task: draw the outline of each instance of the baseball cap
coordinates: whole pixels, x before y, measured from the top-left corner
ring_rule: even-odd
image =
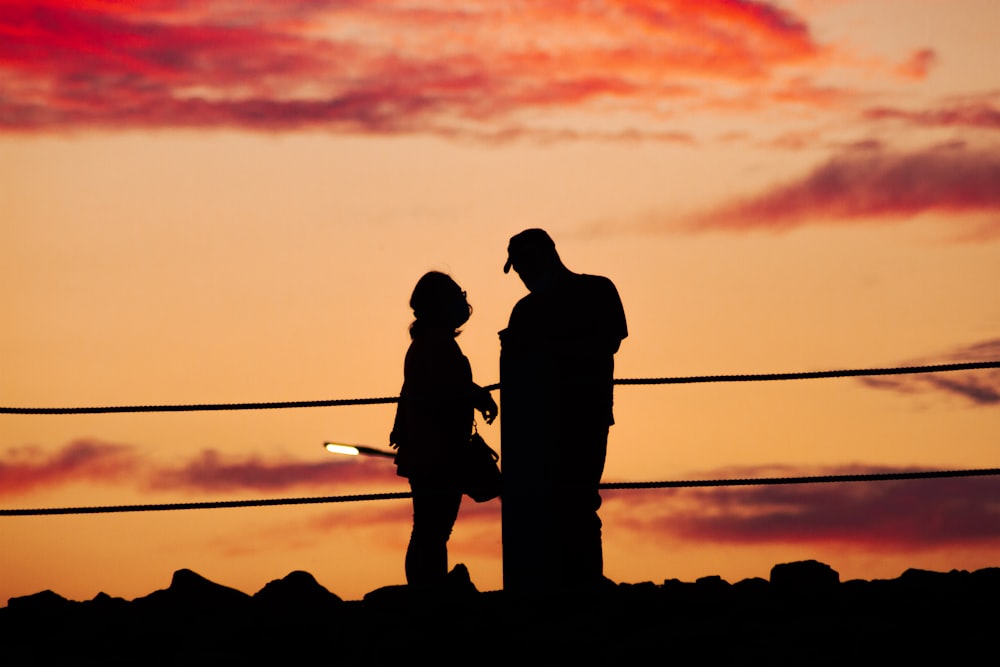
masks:
[[[504,266],[504,273],[509,273],[513,263],[524,258],[554,251],[555,245],[548,233],[538,227],[522,231],[511,238],[508,247],[508,258]]]

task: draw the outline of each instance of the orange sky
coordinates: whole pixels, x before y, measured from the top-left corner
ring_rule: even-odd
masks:
[[[996,70],[1000,7],[991,0],[803,0],[792,2],[606,0],[596,3],[389,1],[141,2],[0,2],[0,406],[23,407],[280,401],[393,395],[400,386],[411,286],[427,269],[447,270],[467,290],[475,312],[459,340],[481,384],[497,382],[498,332],[525,288],[502,270],[508,236],[529,226],[549,229],[570,269],[612,277],[624,301],[631,331],[616,361],[619,378],[793,371],[1000,359],[1000,77]],[[851,379],[762,384],[618,387],[606,481],[632,481],[880,470],[996,467],[1000,373],[986,371],[874,381]],[[615,492],[604,506],[606,574],[619,581],[765,576],[776,562],[817,557],[850,578],[895,577],[908,567],[969,569],[1000,565],[997,481],[982,480],[786,488]],[[390,462],[336,460],[319,447],[326,438],[385,446],[393,406],[274,411],[60,416],[0,415],[0,506],[5,508],[308,496],[405,490]],[[402,558],[410,526],[407,500],[380,503],[64,517],[0,517],[0,601],[48,588],[77,600],[105,592],[128,599],[165,586],[182,566],[249,593],[299,568],[345,599],[403,580]],[[481,590],[500,587],[499,505],[466,503],[452,539],[451,561],[466,563]],[[481,431],[499,445],[497,424]]]

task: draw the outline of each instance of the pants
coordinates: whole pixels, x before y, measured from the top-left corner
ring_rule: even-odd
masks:
[[[608,432],[606,428],[587,431],[571,429],[563,441],[564,448],[555,461],[550,461],[549,478],[550,484],[545,495],[548,527],[551,532],[551,575],[557,582],[569,587],[590,586],[603,579],[602,523],[598,514],[602,501],[598,489],[605,464]]]
[[[413,496],[413,526],[405,560],[405,571],[408,584],[417,586],[434,585],[443,582],[448,573],[447,543],[458,515],[462,494],[451,485],[434,480],[411,478],[410,485]]]

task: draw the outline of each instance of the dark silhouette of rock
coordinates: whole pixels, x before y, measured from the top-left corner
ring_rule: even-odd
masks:
[[[11,598],[8,603],[8,608],[20,613],[35,614],[52,614],[69,613],[79,606],[79,602],[71,601],[50,590],[45,590],[38,593],[26,596]]]
[[[478,590],[472,581],[470,574],[465,564],[459,563],[452,570],[448,576],[446,584],[451,595],[456,596],[470,596],[478,593]]]
[[[467,568],[464,564],[458,563],[448,574],[443,585],[430,587],[398,585],[382,587],[368,593],[362,599],[367,607],[372,608],[400,610],[431,604],[451,604],[472,599],[478,594],[478,590],[473,583]]]
[[[742,580],[733,584],[735,591],[739,593],[749,595],[766,593],[769,589],[770,581],[759,577],[755,577]]]
[[[254,605],[259,609],[275,613],[296,614],[309,614],[330,611],[343,604],[343,600],[318,583],[311,573],[301,571],[293,571],[283,578],[271,581],[253,596]]]
[[[827,594],[835,590],[840,582],[839,574],[828,565],[812,560],[774,565],[770,574],[770,582],[778,591],[799,594]]]
[[[248,594],[213,582],[188,569],[182,569],[174,572],[170,586],[166,589],[153,592],[147,596],[138,598],[133,601],[134,606],[145,611],[166,612],[174,612],[179,611],[214,614],[231,612],[243,609],[251,598]]]
[[[728,589],[731,584],[718,575],[713,575],[699,578],[694,583],[703,591],[715,591]]]
[[[117,597],[113,597],[103,592],[99,592],[90,602],[84,603],[96,608],[120,608],[128,603],[124,598]]]
[[[129,613],[132,608],[131,602],[119,597],[113,597],[103,592],[99,592],[92,600],[82,602],[82,612],[89,615],[110,617],[123,615]]]
[[[995,617],[991,610],[1000,591],[1000,568],[944,572],[907,570],[898,579],[839,582],[839,575],[826,564],[807,561],[776,566],[769,581],[758,577],[731,584],[720,577],[704,577],[691,584],[674,579],[583,589],[564,595],[478,592],[465,566],[455,567],[446,586],[432,591],[393,586],[374,590],[359,601],[344,601],[320,585],[308,572],[295,572],[268,584],[252,597],[183,569],[175,573],[169,588],[129,601],[101,594],[86,603],[69,600],[50,590],[12,599],[0,612],[0,656],[5,664],[291,664],[392,664],[399,661],[474,662],[486,665],[531,662],[638,664],[654,656],[680,662],[823,665],[923,662],[971,663],[995,648]]]

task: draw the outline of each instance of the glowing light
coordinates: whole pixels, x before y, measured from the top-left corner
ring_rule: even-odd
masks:
[[[325,442],[324,446],[327,451],[333,453],[354,456],[358,456],[360,453],[357,447],[351,445],[329,442]]]
[[[361,445],[353,445],[331,442],[325,442],[324,447],[328,452],[339,454],[354,456],[362,455],[377,456],[391,458],[395,458],[395,452]]]

